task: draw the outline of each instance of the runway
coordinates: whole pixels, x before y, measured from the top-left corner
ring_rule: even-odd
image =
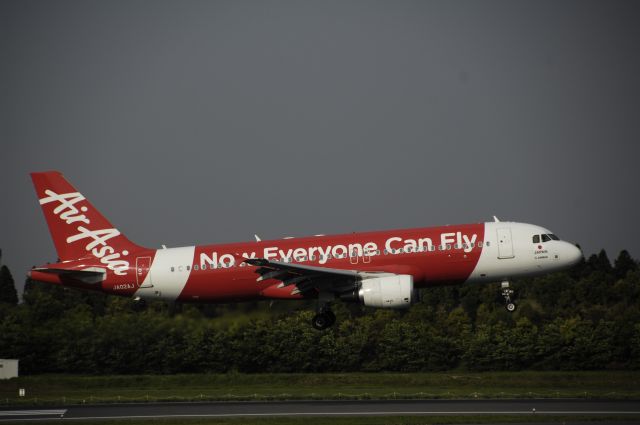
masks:
[[[437,416],[446,415],[510,415],[617,416],[637,419],[640,415],[640,401],[591,400],[575,399],[533,399],[529,400],[422,400],[400,401],[387,400],[367,401],[295,401],[273,402],[222,402],[121,404],[59,407],[48,409],[26,409],[0,410],[0,421],[39,421],[45,419],[70,420],[126,419],[196,417],[266,417],[273,416],[288,417],[305,416],[309,417],[332,416],[376,416],[421,415]]]

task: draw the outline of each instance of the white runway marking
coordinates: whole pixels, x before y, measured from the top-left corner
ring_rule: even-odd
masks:
[[[53,410],[24,410],[4,411],[0,411],[0,417],[9,416],[55,416],[59,416],[64,415],[67,411],[67,409],[59,409]]]

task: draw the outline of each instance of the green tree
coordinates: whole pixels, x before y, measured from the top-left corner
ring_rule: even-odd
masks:
[[[590,267],[594,270],[600,271],[606,273],[611,273],[612,269],[611,263],[605,250],[603,248],[597,255],[593,254],[587,262]]]
[[[12,305],[18,305],[18,297],[13,278],[7,266],[3,264],[0,268],[0,303],[6,303]]]
[[[629,361],[631,368],[636,369],[640,369],[640,323],[636,323],[633,327],[632,337],[630,341],[630,347],[631,355]]]
[[[622,250],[616,259],[614,263],[614,272],[617,278],[620,279],[624,278],[628,272],[638,270],[638,265],[631,257],[627,250]]]

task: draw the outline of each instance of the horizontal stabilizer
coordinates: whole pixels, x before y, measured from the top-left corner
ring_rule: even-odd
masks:
[[[82,270],[63,269],[55,268],[33,268],[32,271],[59,275],[62,278],[69,278],[90,284],[94,284],[102,282],[106,277],[106,270],[102,268],[93,267]]]

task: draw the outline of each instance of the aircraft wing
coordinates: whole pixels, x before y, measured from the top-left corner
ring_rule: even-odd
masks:
[[[360,281],[363,277],[364,273],[353,270],[347,270],[321,267],[287,263],[278,261],[273,261],[261,258],[245,259],[245,263],[258,267],[255,272],[260,275],[257,280],[260,281],[270,279],[280,280],[282,282],[278,287],[280,288],[292,285],[296,285],[296,289],[293,290],[292,294],[303,293],[314,289],[323,292],[329,292],[338,293],[347,291],[355,286],[356,282]],[[365,274],[376,274],[368,272]]]

